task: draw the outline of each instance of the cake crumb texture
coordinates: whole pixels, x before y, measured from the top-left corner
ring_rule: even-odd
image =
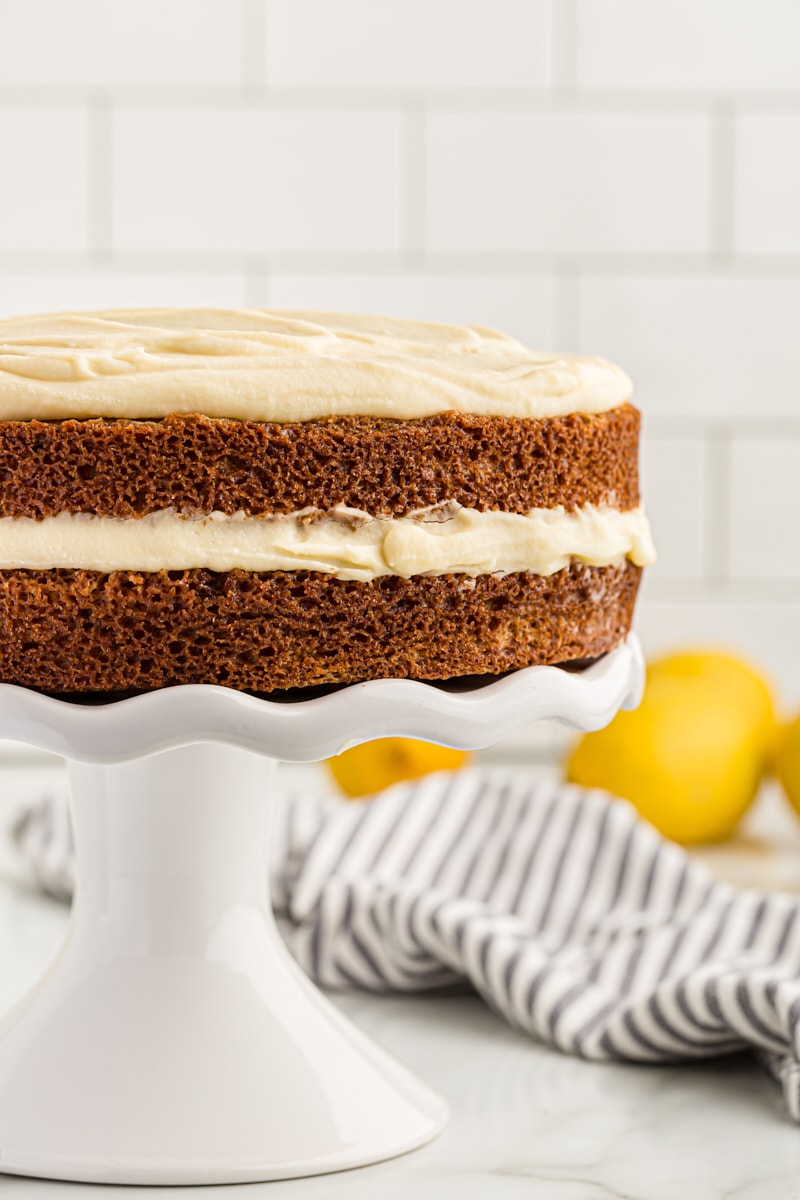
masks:
[[[487,417],[451,412],[411,422],[359,417],[338,417],[307,424],[274,424],[176,415],[155,421],[66,420],[61,422],[23,421],[0,422],[0,517],[48,517],[64,511],[131,519],[170,507],[185,513],[285,514],[311,507],[325,510],[341,504],[380,516],[400,516],[450,500],[467,508],[525,513],[534,508],[612,506],[626,511],[639,503],[638,462],[639,412],[628,403],[606,413],[525,420],[508,417]]]
[[[262,692],[389,677],[440,679],[477,674],[496,674],[518,667],[593,658],[612,650],[629,632],[641,570],[628,561],[598,569],[574,563],[553,575],[418,576],[410,579],[388,576],[371,582],[345,581],[311,572],[217,573],[206,570],[104,573],[84,570],[0,570],[0,681],[61,693],[117,692],[182,684],[216,684]]]

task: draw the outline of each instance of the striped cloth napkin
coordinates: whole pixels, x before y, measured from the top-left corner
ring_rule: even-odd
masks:
[[[272,898],[288,945],[304,969],[321,985],[410,992],[469,982],[513,1026],[566,1052],[588,1059],[658,1062],[709,1057],[753,1047],[782,1085],[792,1118],[800,1120],[800,903],[787,895],[733,890],[641,821],[628,805],[597,791],[504,778],[477,769],[392,788],[371,804],[356,804],[305,795],[289,796],[279,808],[271,853]],[[72,845],[65,799],[52,797],[25,810],[16,824],[16,839],[46,890],[67,897],[72,885]]]

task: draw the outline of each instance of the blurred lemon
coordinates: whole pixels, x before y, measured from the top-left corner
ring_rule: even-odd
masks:
[[[784,728],[776,755],[775,772],[791,805],[800,813],[800,713],[796,718]]]
[[[650,662],[648,666],[648,681],[670,681],[687,688],[698,685],[709,688],[714,692],[723,690],[735,696],[737,704],[746,710],[765,737],[770,755],[774,749],[778,728],[773,693],[765,678],[751,665],[736,656],[719,651],[696,650],[672,654]]]
[[[437,771],[455,771],[469,760],[469,753],[413,739],[399,738],[386,738],[372,741],[350,749],[326,762],[343,793],[351,799],[374,794],[398,782],[414,780]]]
[[[770,761],[775,739],[774,703],[768,685],[754,669],[731,655],[706,651],[693,651],[664,657],[648,667],[646,690],[640,708],[632,713],[620,713],[606,729],[582,737],[567,763],[568,779],[583,786],[601,787],[632,802],[641,815],[667,837],[687,845],[718,841],[730,836],[753,800]]]

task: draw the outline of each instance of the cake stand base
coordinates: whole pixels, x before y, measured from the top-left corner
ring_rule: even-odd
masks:
[[[432,1091],[359,1033],[304,976],[283,946],[270,912],[265,869],[270,788],[276,761],[230,746],[203,743],[111,766],[76,764],[71,767],[78,874],[70,931],[60,956],[36,990],[0,1023],[0,1171],[58,1179],[135,1184],[202,1184],[279,1179],[350,1168],[401,1154],[429,1141],[446,1122],[446,1105]]]
[[[275,760],[315,761],[372,737],[411,736],[469,750],[489,746],[521,723],[550,716],[582,729],[597,728],[640,699],[644,672],[638,643],[634,637],[582,672],[535,666],[492,681],[473,681],[448,689],[402,679],[356,684],[327,695],[280,703],[216,687],[177,687],[98,706],[70,703],[10,685],[0,685],[0,735],[64,755],[70,762],[76,853],[76,892],[68,938],[56,962],[34,990],[0,1022],[0,1172],[66,1180],[130,1184],[207,1184],[273,1180],[340,1170],[388,1159],[428,1142],[445,1124],[447,1107],[435,1093],[357,1031],[305,978],[284,947],[271,916],[266,865]]]

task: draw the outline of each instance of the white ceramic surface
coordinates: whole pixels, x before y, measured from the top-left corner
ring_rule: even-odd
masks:
[[[582,730],[604,726],[619,708],[637,706],[645,673],[636,635],[584,671],[568,671],[555,667],[534,667],[506,674],[487,683],[436,685],[408,680],[376,680],[333,690],[325,695],[288,701],[269,700],[218,686],[186,686],[164,689],[103,705],[70,704],[17,686],[0,684],[0,737],[43,748],[75,761],[112,763],[194,743],[223,742],[285,761],[308,762],[330,757],[353,745],[384,736],[411,736],[466,749],[487,748],[524,723],[553,717]]]
[[[265,852],[275,758],[310,762],[369,737],[407,733],[458,746],[487,746],[515,723],[546,715],[591,729],[638,700],[644,673],[634,639],[581,674],[537,667],[458,692],[401,680],[362,684],[298,703],[273,703],[220,688],[176,688],[102,706],[74,705],[8,686],[0,687],[0,731],[6,736],[70,757],[79,876],[69,935],[49,973],[0,1023],[0,1167],[5,1173],[113,1183],[179,1184],[260,1181],[333,1171],[390,1158],[430,1141],[447,1119],[444,1101],[343,1019],[292,963],[274,928],[265,877]]]
[[[37,988],[0,1024],[0,1160],[5,1171],[56,1178],[133,1183],[215,1183],[288,1177],[359,1165],[406,1151],[430,1139],[443,1125],[447,1110],[438,1097],[346,1023],[294,965],[276,932],[269,908],[264,861],[274,761],[236,748],[206,744],[113,766],[72,765],[78,877],[70,934],[61,955]]]
[[[427,1079],[446,1099],[452,1112],[445,1132],[414,1153],[352,1172],[236,1187],[155,1192],[165,1200],[620,1200],[796,1200],[800,1165],[800,1135],[786,1115],[778,1087],[752,1056],[742,1056],[670,1067],[588,1063],[549,1049],[510,1027],[475,995],[378,995],[353,991],[333,993],[331,1000],[367,1034]],[[0,1011],[22,997],[62,946],[68,921],[67,909],[29,887],[25,866],[4,840],[4,830],[23,797],[34,797],[60,785],[59,765],[0,766]],[[766,884],[765,863],[774,853],[787,867],[800,864],[800,826],[772,794],[746,818],[743,838],[715,856],[714,869],[746,885]],[[1,1200],[137,1200],[152,1200],[154,1193],[93,1184],[73,1184],[0,1175]],[[286,787],[324,789],[326,776],[312,767],[285,768]],[[555,778],[555,767],[529,763],[498,767],[504,778],[521,772],[526,780]]]

